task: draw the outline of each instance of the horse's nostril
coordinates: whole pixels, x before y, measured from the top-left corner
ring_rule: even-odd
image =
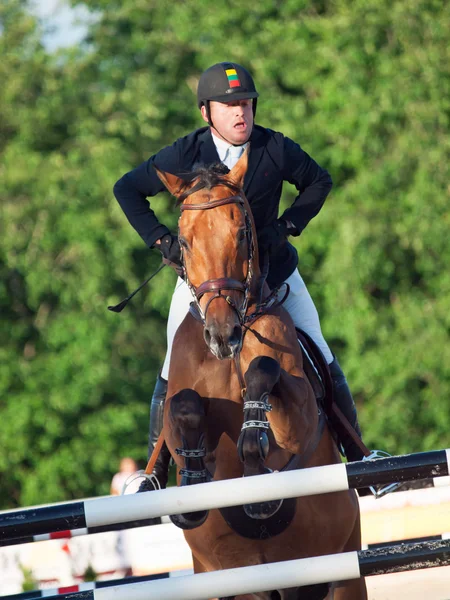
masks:
[[[204,331],[204,339],[207,345],[209,345],[211,340],[211,335],[208,328],[205,328]]]
[[[232,345],[236,345],[240,344],[242,337],[242,331],[240,326],[235,326],[233,330],[232,334],[230,337],[230,344]]]

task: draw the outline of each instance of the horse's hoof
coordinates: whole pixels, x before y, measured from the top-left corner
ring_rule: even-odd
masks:
[[[208,516],[209,512],[208,510],[203,511],[193,512],[184,514],[168,515],[173,524],[180,528],[184,530],[190,530],[198,527],[202,525],[206,520]]]
[[[276,514],[281,507],[283,500],[273,500],[275,501],[259,502],[261,503],[244,504],[243,509],[247,516],[253,519],[261,519],[259,520],[267,519],[271,517]]]

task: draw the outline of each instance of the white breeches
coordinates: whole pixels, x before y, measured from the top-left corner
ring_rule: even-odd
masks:
[[[290,292],[283,306],[289,313],[296,326],[306,332],[318,345],[329,365],[333,360],[333,356],[322,334],[317,310],[302,278],[296,268],[286,281],[290,287]],[[167,351],[161,374],[164,379],[168,379],[171,350],[175,334],[189,310],[189,306],[192,301],[192,295],[187,285],[182,279],[178,278],[172,298],[167,325]],[[278,294],[281,300],[286,290],[283,286]]]

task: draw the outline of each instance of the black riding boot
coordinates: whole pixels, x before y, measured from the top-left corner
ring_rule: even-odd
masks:
[[[151,402],[148,447],[148,459],[152,454],[162,429],[163,423],[164,406],[167,390],[167,381],[158,374]],[[162,489],[167,486],[169,464],[171,456],[169,451],[165,442],[164,442],[154,467],[153,473],[157,478]],[[144,479],[139,488],[138,492],[149,491],[157,489],[150,479]]]
[[[334,358],[333,362],[329,365],[333,386],[334,401],[361,438],[361,431],[358,421],[356,407],[345,376],[336,358]],[[363,460],[364,454],[344,428],[338,422],[336,427],[346,458],[350,462]]]
[[[337,405],[360,437],[361,439],[361,432],[358,421],[356,408],[344,374],[336,358],[333,361],[329,366],[333,384],[334,399]],[[371,459],[390,456],[388,453],[377,450],[372,451],[370,455],[366,457],[363,451],[358,446],[345,429],[337,422],[335,427],[344,450],[345,456],[349,462],[360,461],[366,458]],[[372,486],[368,488],[358,488],[358,494],[360,497],[372,494],[378,498],[401,487],[402,483],[394,483],[382,486]]]

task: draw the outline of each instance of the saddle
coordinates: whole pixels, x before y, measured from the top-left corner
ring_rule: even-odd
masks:
[[[333,399],[333,385],[328,365],[320,349],[308,334],[296,327],[297,337],[301,347],[303,358],[303,369],[315,394],[316,399],[319,406],[324,409],[326,415],[330,416]]]

